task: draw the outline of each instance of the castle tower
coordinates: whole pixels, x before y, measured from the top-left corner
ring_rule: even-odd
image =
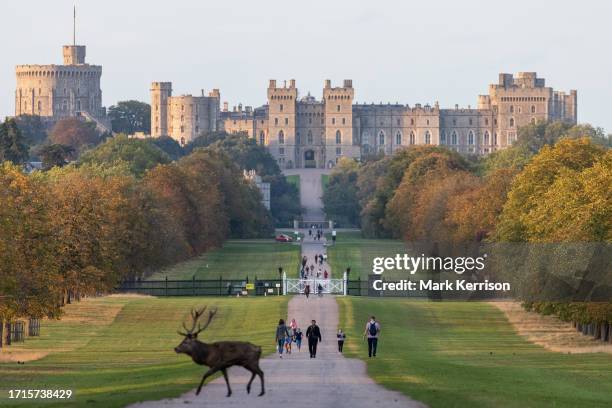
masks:
[[[153,82],[151,86],[151,136],[153,137],[168,136],[168,99],[172,94],[172,82]]]
[[[323,92],[324,111],[325,121],[324,139],[325,147],[325,167],[333,167],[341,156],[359,158],[359,146],[353,146],[353,106],[354,90],[352,86],[352,80],[344,80],[343,87],[331,87],[331,80],[326,80]]]
[[[294,80],[290,80],[287,86],[286,80],[282,87],[278,87],[275,80],[270,80],[267,92],[269,111],[269,131],[268,146],[274,157],[276,157],[281,168],[291,168],[295,166],[296,160],[296,108],[298,93]]]

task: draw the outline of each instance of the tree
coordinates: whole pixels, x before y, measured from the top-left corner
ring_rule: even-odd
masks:
[[[327,218],[334,220],[335,223],[342,226],[358,226],[360,222],[360,210],[359,201],[357,197],[357,179],[359,170],[359,166],[357,162],[348,158],[342,158],[334,169],[330,175],[328,184],[323,194],[322,200]]]
[[[147,134],[151,134],[151,126],[150,122],[151,118],[151,108],[149,104],[134,100],[130,100],[126,101],[121,101],[109,108],[108,115],[110,118],[113,131],[118,133],[133,134],[136,132],[143,132]]]
[[[53,144],[41,147],[39,151],[39,155],[42,161],[42,166],[44,170],[48,170],[54,167],[61,167],[67,164],[70,159],[72,158],[75,152],[73,147],[57,144]]]
[[[53,144],[60,144],[72,147],[77,151],[86,146],[95,145],[101,141],[100,137],[97,132],[94,123],[80,120],[76,118],[67,118],[58,121],[51,131],[49,138]]]
[[[125,162],[134,176],[141,177],[148,170],[159,164],[165,164],[170,162],[168,155],[152,143],[142,139],[129,138],[125,135],[121,134],[115,137],[110,138],[95,148],[84,153],[79,160],[83,163],[112,164],[121,162]]]
[[[30,146],[41,144],[47,139],[47,130],[45,125],[42,121],[40,116],[36,115],[21,115],[16,118],[17,125],[23,136],[26,144]]]
[[[580,139],[563,139],[554,146],[545,146],[516,177],[508,194],[508,199],[504,206],[496,231],[497,240],[516,242],[547,240],[551,238],[554,234],[550,231],[544,234],[545,229],[550,228],[551,214],[547,209],[549,202],[545,197],[553,199],[549,196],[559,189],[568,191],[568,178],[577,177],[579,173],[593,166],[607,151],[603,148],[594,144],[587,138]],[[561,224],[554,227],[558,232],[564,224],[560,219]],[[558,183],[555,188],[550,188]],[[565,199],[571,200],[571,196]]]
[[[15,164],[20,164],[25,162],[28,158],[28,153],[29,149],[24,140],[15,120],[7,118],[0,126],[0,161],[9,161]]]
[[[185,153],[183,149],[178,142],[174,139],[168,136],[163,136],[161,137],[145,139],[150,143],[154,145],[163,151],[169,156],[171,160],[177,160],[182,157]]]

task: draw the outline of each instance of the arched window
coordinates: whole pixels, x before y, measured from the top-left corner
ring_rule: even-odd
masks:
[[[458,144],[457,142],[458,140],[456,131],[453,131],[451,135],[451,143],[452,145],[456,145]]]
[[[281,129],[278,134],[278,143],[282,145],[283,143],[284,145],[285,141],[284,133]]]
[[[278,125],[278,118],[275,118],[274,121],[275,125]]]
[[[497,146],[497,133],[494,133],[493,138],[493,145]]]
[[[440,144],[445,145],[447,143],[447,139],[446,134],[445,132],[442,132],[440,139]]]
[[[510,113],[514,113],[514,106],[512,105],[510,105],[509,110]]]
[[[531,107],[531,113],[536,113],[536,107],[537,106],[533,105]]]
[[[382,130],[379,134],[379,145],[384,145],[385,143],[385,136],[383,131]]]
[[[281,113],[284,109],[284,108],[283,104],[279,104],[281,105],[279,106]]]
[[[468,138],[468,144],[470,145],[474,145],[474,133],[471,131],[469,131]]]
[[[484,145],[489,145],[490,141],[490,136],[488,131],[485,131],[484,136]]]
[[[431,144],[431,135],[429,131],[426,131],[425,136],[425,144],[427,145]]]
[[[515,123],[514,118],[510,118],[509,123],[509,127],[514,127]]]
[[[259,144],[263,146],[264,144],[265,146],[265,132],[262,130],[259,135]]]
[[[337,130],[336,133],[335,138],[336,136],[336,144],[341,144],[342,141],[341,134],[340,130]]]
[[[307,144],[311,145],[312,143],[313,145],[313,138],[312,133],[309,129],[307,136]]]
[[[409,143],[410,145],[414,145],[415,143],[415,136],[414,132],[410,132],[409,139]]]
[[[396,134],[396,145],[402,145],[402,136],[401,132],[398,131]]]

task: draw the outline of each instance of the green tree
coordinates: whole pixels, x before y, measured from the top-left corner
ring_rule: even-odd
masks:
[[[127,101],[121,101],[109,108],[108,115],[111,120],[111,123],[113,131],[118,133],[133,134],[136,132],[143,132],[147,134],[151,134],[151,126],[150,122],[151,116],[151,108],[149,104],[134,100],[129,100]]]
[[[17,125],[23,136],[26,144],[30,146],[38,145],[44,142],[48,138],[46,126],[38,115],[21,115],[16,118]]]
[[[25,142],[20,130],[19,129],[15,120],[7,118],[0,126],[0,161],[9,161],[16,164],[24,163],[28,158],[28,153],[29,149]]]
[[[125,162],[133,174],[140,177],[148,170],[159,164],[165,164],[170,162],[168,155],[152,143],[142,139],[128,138],[125,134],[121,134],[115,137],[110,138],[95,148],[84,153],[80,158],[80,162],[85,163],[89,163],[106,164],[110,165],[121,162]]]
[[[359,169],[358,163],[352,159],[342,158],[334,169],[330,175],[328,185],[323,194],[322,199],[327,218],[331,219],[340,226],[359,226],[361,210],[357,196],[357,180]]]
[[[171,160],[177,160],[182,157],[185,153],[184,149],[180,145],[176,140],[168,136],[163,136],[161,137],[145,139],[150,143],[154,145],[163,151],[169,156]]]
[[[74,152],[73,147],[57,144],[42,146],[39,153],[42,163],[43,170],[48,170],[54,167],[61,167],[67,164],[70,159],[73,158]]]

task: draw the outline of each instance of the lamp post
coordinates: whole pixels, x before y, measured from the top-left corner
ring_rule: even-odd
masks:
[[[282,283],[282,279],[283,269],[280,265],[278,268],[279,277],[279,281],[277,293],[280,296],[281,287]]]

